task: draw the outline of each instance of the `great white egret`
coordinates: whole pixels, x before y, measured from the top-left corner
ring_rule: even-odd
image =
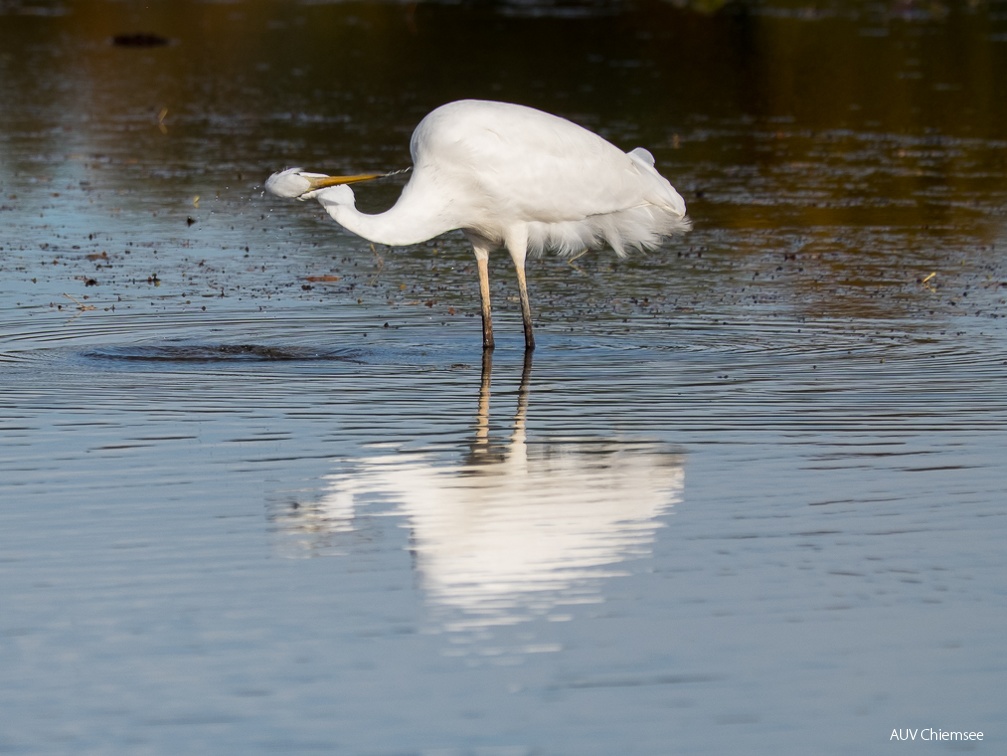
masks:
[[[494,348],[487,261],[491,251],[502,246],[509,250],[517,275],[527,351],[535,347],[525,272],[526,255],[550,249],[567,256],[607,244],[621,257],[630,249],[653,248],[664,238],[690,229],[683,198],[654,167],[654,158],[646,149],[637,148],[626,153],[592,132],[568,120],[526,106],[492,101],[460,100],[436,108],[420,121],[411,138],[412,174],[395,206],[383,213],[370,215],[358,212],[349,184],[379,178],[388,174],[330,176],[292,168],[275,173],[266,180],[266,189],[277,196],[318,200],[332,218],[348,230],[372,242],[398,247],[420,243],[452,230],[462,230],[474,248],[479,277],[484,349]]]

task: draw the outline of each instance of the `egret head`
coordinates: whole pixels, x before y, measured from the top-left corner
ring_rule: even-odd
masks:
[[[330,176],[323,174],[306,172],[299,168],[291,168],[273,174],[265,181],[265,188],[274,195],[304,200],[317,197],[320,191],[362,181],[366,181],[382,177],[385,174],[361,174],[349,176]],[[341,198],[348,195],[351,205],[353,194],[345,187],[348,193],[334,194],[332,200],[344,204]]]
[[[276,196],[295,198],[300,198],[312,189],[312,180],[322,175],[305,173],[299,168],[290,168],[273,174],[265,181],[265,189]]]

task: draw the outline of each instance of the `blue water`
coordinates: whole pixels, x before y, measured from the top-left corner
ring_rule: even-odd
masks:
[[[1007,363],[1002,105],[992,76],[1004,60],[1000,6],[799,11],[778,2],[751,13],[596,3],[532,13],[520,2],[480,11],[443,5],[193,3],[175,14],[84,0],[41,10],[17,3],[0,6],[0,96],[0,177],[0,753],[328,753],[377,755],[846,754],[893,749],[892,730],[983,731],[983,741],[926,743],[926,750],[996,752],[1003,750]],[[473,257],[459,234],[405,250],[378,249],[337,229],[317,207],[263,196],[263,177],[297,160],[346,171],[399,168],[411,128],[430,100],[475,92],[548,105],[631,147],[645,142],[685,196],[696,225],[687,239],[622,262],[610,254],[529,261],[538,350],[525,360],[513,275],[505,255],[491,262],[498,350],[483,362]],[[472,27],[502,31],[460,67],[446,43]],[[126,51],[110,45],[112,33],[147,29],[169,35],[169,46]],[[854,44],[868,72],[807,65]],[[524,67],[485,66],[517,34],[528,41]],[[584,31],[584,56],[546,44],[561,28]],[[360,201],[390,204],[402,184],[391,181]],[[939,66],[958,51],[989,66]],[[414,68],[429,76],[408,92],[399,84]]]
[[[253,344],[278,344],[272,361],[208,342],[44,348],[3,360],[2,437],[3,746],[16,752],[339,750],[351,753],[552,753],[664,752],[669,742],[691,752],[846,752],[852,744],[885,743],[892,728],[912,725],[980,729],[1000,721],[1002,555],[1006,399],[995,382],[1005,361],[996,339],[970,334],[976,346],[908,341],[850,355],[848,325],[815,330],[816,349],[790,351],[784,342],[807,326],[778,323],[777,348],[745,347],[736,327],[693,323],[688,347],[673,333],[663,345],[545,335],[524,385],[519,350],[500,349],[486,389],[475,350],[420,322],[339,351],[344,323],[293,317],[223,325]],[[315,338],[332,351],[310,358],[293,349]],[[278,326],[297,327],[300,339],[277,339]]]

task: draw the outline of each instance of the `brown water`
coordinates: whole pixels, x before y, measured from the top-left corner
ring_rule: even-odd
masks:
[[[1007,4],[981,3],[497,3],[234,3],[0,2],[0,678],[0,750],[16,753],[346,753],[351,754],[871,753],[889,747],[893,729],[982,730],[984,741],[928,743],[926,749],[998,752],[1003,746],[1004,492],[1007,487],[1007,269]],[[625,262],[603,252],[568,262],[546,256],[528,266],[540,348],[526,362],[509,260],[493,260],[498,346],[491,365],[482,363],[475,267],[464,239],[451,235],[414,249],[374,248],[334,226],[319,208],[264,197],[260,184],[272,170],[294,164],[335,172],[402,168],[412,127],[435,104],[468,95],[526,102],[578,120],[628,149],[644,144],[686,199],[696,229],[682,241]],[[391,180],[356,192],[365,209],[391,205],[403,181]],[[165,45],[115,44],[116,34],[157,34]]]

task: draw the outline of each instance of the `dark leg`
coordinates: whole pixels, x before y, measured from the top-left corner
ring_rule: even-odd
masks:
[[[477,254],[477,264],[479,279],[483,333],[483,350],[492,350],[494,346],[494,341],[492,323],[488,268],[488,257]]]
[[[530,303],[524,267],[523,263],[519,265],[515,265],[517,275],[525,339],[525,345],[526,351],[531,351],[535,349],[535,344]]]

